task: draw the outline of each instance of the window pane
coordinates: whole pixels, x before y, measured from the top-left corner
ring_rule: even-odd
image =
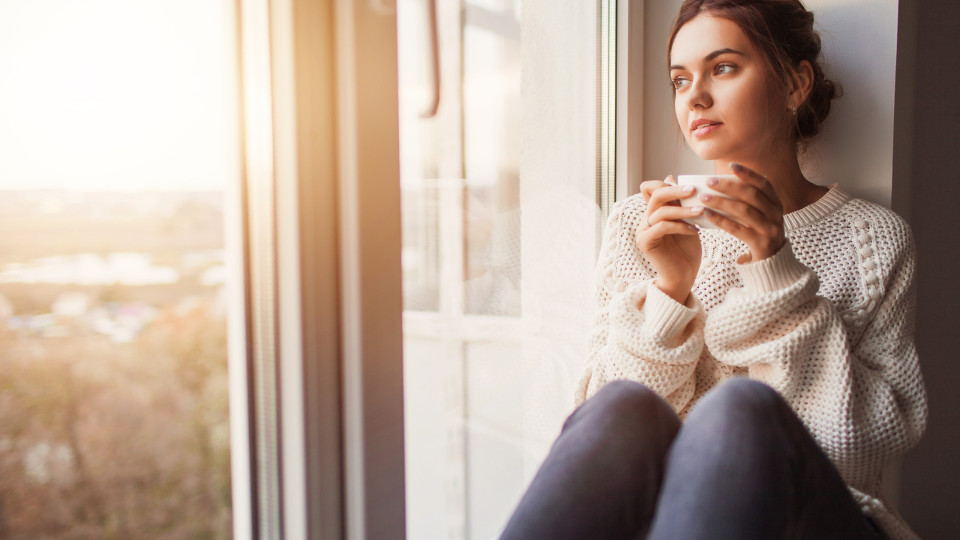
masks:
[[[520,101],[520,36],[519,3],[512,0],[467,2],[464,12],[463,41],[463,99],[465,174],[467,180],[466,223],[466,312],[472,314],[520,316],[519,174],[521,142]]]
[[[440,103],[436,116],[424,117],[433,93],[427,0],[398,1],[400,77],[401,180],[403,188],[404,364],[407,537],[490,539],[501,529],[572,405],[573,385],[584,361],[592,307],[592,278],[600,222],[597,204],[598,148],[597,56],[599,22],[597,4],[528,0],[514,0],[437,0]]]
[[[0,1],[0,145],[5,151],[0,166],[0,524],[1,538],[230,538],[232,528],[228,404],[223,210],[225,185],[237,181],[232,2],[178,0]]]

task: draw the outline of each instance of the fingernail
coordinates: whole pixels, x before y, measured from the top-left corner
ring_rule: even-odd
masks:
[[[718,179],[716,178],[710,178],[707,180],[707,184],[710,186],[716,186],[718,183]]]
[[[704,208],[700,206],[694,206],[696,207],[691,207],[690,210],[691,213],[696,214],[702,212]]]
[[[705,202],[708,202],[712,200],[713,196],[709,194],[705,193],[702,193],[699,198]]]
[[[688,228],[692,231],[698,231],[698,227],[697,227],[693,225],[688,225]]]
[[[731,163],[730,166],[731,170],[738,173],[743,171],[743,166],[737,163]]]
[[[684,193],[690,193],[694,191],[695,187],[692,185],[687,185],[682,187],[681,191]]]

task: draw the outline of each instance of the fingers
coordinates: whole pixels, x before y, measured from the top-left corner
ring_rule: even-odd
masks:
[[[641,193],[645,201],[649,203],[652,193],[656,190],[667,184],[663,181],[659,180],[648,180],[641,183],[640,186]]]
[[[641,250],[646,251],[664,237],[670,235],[683,235],[696,236],[700,233],[696,227],[680,221],[660,221],[647,228],[643,228],[637,229],[636,243]]]
[[[750,258],[737,262],[749,262],[749,260],[762,260],[778,252],[785,242],[785,235],[782,228],[768,222],[759,228],[746,226],[730,218],[709,209],[704,209],[704,216],[718,227],[747,244],[749,250]]]
[[[656,211],[647,213],[646,221],[647,225],[651,227],[656,224],[663,221],[679,221],[690,218],[699,216],[703,214],[704,208],[702,205],[691,207],[686,207],[668,205],[659,207]]]
[[[746,228],[739,223],[714,211],[705,208],[704,215],[711,222],[719,228],[729,233],[733,236],[741,239],[741,241]]]
[[[677,183],[673,175],[669,175],[663,180],[649,180],[645,181],[640,184],[640,190],[645,200],[649,201],[651,196],[655,191],[667,186],[676,186]]]
[[[774,210],[762,211],[751,205],[739,200],[703,193],[700,198],[706,208],[723,214],[733,221],[759,231],[768,225],[775,225],[781,222],[783,218],[778,218]]]
[[[668,205],[678,206],[681,199],[686,199],[693,196],[696,189],[692,186],[685,186],[681,187],[674,184],[666,183],[656,189],[651,191],[649,198],[647,198],[648,206],[648,213],[657,211],[661,206]]]
[[[641,183],[640,188],[641,193],[645,201],[649,203],[652,195],[655,191],[660,189],[669,184],[666,182],[673,177],[669,176],[664,180],[648,180]]]
[[[681,220],[702,215],[705,209],[701,206],[691,208],[669,205],[664,205],[651,212],[649,208],[636,232],[636,243],[642,250],[646,250],[661,240],[666,235],[698,235],[699,229],[695,226]]]
[[[753,187],[758,193],[763,195],[770,204],[778,208],[782,211],[782,205],[772,185],[767,178],[749,168],[737,163],[731,163],[731,170],[738,179],[742,182],[740,185],[746,187],[746,186]]]
[[[699,196],[705,207],[704,215],[719,228],[729,233],[748,245],[751,260],[761,260],[777,252],[785,241],[785,233],[783,225],[783,206],[772,185],[767,178],[748,168],[736,163],[731,163],[730,167],[737,180],[714,178],[707,185],[724,196],[715,196],[705,193]]]
[[[767,179],[750,170],[741,167],[743,179],[738,175],[738,180],[718,178],[711,179],[709,184],[712,189],[730,198],[712,196],[708,194],[701,194],[700,199],[705,205],[723,212],[741,223],[751,225],[759,225],[765,221],[776,223],[782,222],[783,209],[778,197]]]

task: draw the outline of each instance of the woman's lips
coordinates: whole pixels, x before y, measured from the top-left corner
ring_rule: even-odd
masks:
[[[696,127],[691,133],[696,137],[702,137],[707,135],[711,133],[716,130],[723,125],[720,121],[716,123],[702,124]]]

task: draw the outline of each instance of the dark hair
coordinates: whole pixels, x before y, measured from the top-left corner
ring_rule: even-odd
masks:
[[[841,95],[841,89],[836,83],[825,78],[822,63],[820,35],[813,29],[814,15],[803,6],[800,0],[685,0],[681,7],[668,43],[668,66],[670,52],[676,36],[681,27],[701,13],[706,13],[727,19],[737,24],[746,35],[762,53],[779,84],[786,89],[790,84],[790,74],[804,59],[812,65],[814,78],[812,89],[806,101],[798,106],[795,132],[798,142],[804,143],[818,134],[831,108],[831,101]]]

